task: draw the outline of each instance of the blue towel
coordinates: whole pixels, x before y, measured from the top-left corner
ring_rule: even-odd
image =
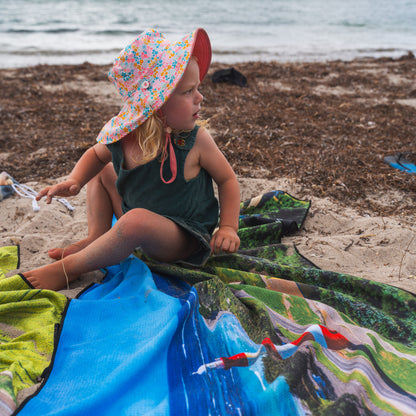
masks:
[[[178,313],[181,307],[179,299],[167,295],[157,290],[150,271],[143,263],[132,258],[110,271],[104,284],[95,286],[83,294],[81,298],[71,301],[65,318],[51,373],[47,381],[37,396],[28,402],[19,414],[24,415],[116,415],[167,414],[169,395],[167,381],[167,348],[178,324]]]

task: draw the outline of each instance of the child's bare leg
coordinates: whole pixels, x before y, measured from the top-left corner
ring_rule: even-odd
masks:
[[[93,241],[110,229],[112,220],[113,212],[117,217],[121,216],[121,198],[117,191],[115,184],[117,177],[111,162],[94,178],[87,184],[87,207],[88,237],[63,248],[54,248],[48,251],[49,256],[54,259],[58,260],[83,249]]]
[[[134,209],[123,215],[115,225],[115,226],[79,251],[66,257],[62,260],[35,270],[24,273],[25,278],[36,288],[43,288],[56,290],[64,288],[66,284],[65,271],[68,277],[69,281],[73,281],[82,274],[118,263],[130,255],[136,247],[140,247],[144,253],[158,261],[169,262],[180,260],[189,256],[197,247],[198,243],[190,234],[169,219],[144,209]]]

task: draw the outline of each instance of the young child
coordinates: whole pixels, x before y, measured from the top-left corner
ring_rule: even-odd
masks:
[[[124,105],[119,114],[106,124],[97,138],[98,143],[84,153],[66,180],[39,192],[37,200],[45,196],[48,204],[54,196],[70,196],[78,194],[81,188],[88,183],[87,196],[88,237],[65,248],[57,248],[49,251],[50,257],[59,261],[25,273],[24,277],[36,288],[62,289],[82,274],[120,262],[138,248],[151,258],[161,262],[184,262],[195,265],[203,265],[212,251],[232,253],[238,249],[240,241],[237,234],[240,198],[239,186],[234,172],[206,129],[196,126],[203,98],[198,89],[208,70],[211,59],[211,47],[207,33],[202,29],[198,29],[177,42],[170,42],[155,30],[144,32],[121,52],[108,76],[118,89],[124,101]],[[220,209],[220,219],[217,231],[212,235],[218,221],[218,202],[214,195],[212,178],[218,186]],[[119,220],[111,228],[113,213]]]

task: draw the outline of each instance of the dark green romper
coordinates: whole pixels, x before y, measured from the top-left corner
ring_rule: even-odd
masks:
[[[200,243],[200,249],[183,262],[198,266],[204,264],[211,252],[209,244],[213,232],[217,224],[219,211],[218,202],[214,194],[212,179],[206,170],[201,169],[198,176],[188,181],[184,177],[184,170],[185,160],[190,150],[194,145],[198,129],[197,125],[192,131],[172,136],[177,163],[177,177],[172,183],[168,184],[163,183],[160,177],[160,157],[130,170],[123,169],[123,155],[120,141],[107,145],[112,154],[113,165],[117,175],[116,187],[122,198],[122,208],[124,213],[134,208],[144,208],[170,219],[191,233]],[[164,162],[163,177],[168,180],[172,175],[169,165],[169,158]]]

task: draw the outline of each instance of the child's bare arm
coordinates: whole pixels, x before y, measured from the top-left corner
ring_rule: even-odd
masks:
[[[72,196],[77,195],[82,187],[100,171],[101,171],[106,164],[111,161],[111,154],[105,145],[101,144],[96,144],[85,152],[76,164],[69,177],[65,180],[55,185],[46,187],[39,192],[36,198],[38,201],[44,196],[46,196],[46,202],[50,204],[53,196]]]
[[[220,205],[220,219],[219,228],[211,240],[211,247],[214,252],[217,253],[221,251],[232,253],[238,250],[240,244],[240,240],[237,234],[238,228],[238,223],[240,204],[240,193],[237,179],[233,180],[231,179],[218,184],[218,186]]]
[[[220,219],[219,228],[212,238],[211,243],[212,250],[216,253],[223,251],[230,253],[237,251],[240,244],[240,240],[237,234],[240,208],[240,191],[238,182],[235,174],[225,157],[219,149],[210,135],[205,129],[201,129],[198,133],[197,142],[200,158],[200,166],[206,169],[218,186],[220,209]]]

